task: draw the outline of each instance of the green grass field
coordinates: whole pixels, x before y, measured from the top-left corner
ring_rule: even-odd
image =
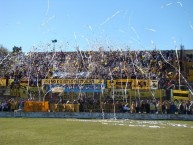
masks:
[[[127,120],[91,120],[69,119],[30,118],[0,118],[0,145],[144,145],[142,144],[149,145],[193,145],[193,121],[161,121]]]

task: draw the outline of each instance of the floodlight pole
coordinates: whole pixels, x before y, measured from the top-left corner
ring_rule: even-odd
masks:
[[[55,43],[57,42],[56,38],[55,40],[52,40],[53,45],[54,44],[53,48],[53,52],[55,52]]]

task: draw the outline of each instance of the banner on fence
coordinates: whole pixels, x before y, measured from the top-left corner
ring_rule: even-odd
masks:
[[[6,86],[6,79],[0,79],[0,86]]]
[[[175,90],[171,91],[173,92],[173,99],[176,100],[189,100],[189,91]]]
[[[116,88],[116,80],[107,80],[107,88],[110,89],[112,88]]]
[[[47,84],[104,84],[104,80],[96,79],[42,79],[42,85]]]
[[[131,89],[132,87],[132,79],[117,79],[116,82],[116,88],[119,89]]]
[[[150,80],[145,80],[133,79],[132,82],[132,89],[140,90],[145,89],[143,90],[150,89]]]
[[[81,85],[77,84],[68,84],[64,85],[56,84],[52,84],[50,85],[45,85],[44,88],[46,91],[50,91],[49,90],[53,92],[63,92],[61,91],[66,92],[103,92],[105,88],[105,84],[85,84]]]

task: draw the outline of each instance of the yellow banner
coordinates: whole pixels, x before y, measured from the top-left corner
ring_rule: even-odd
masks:
[[[133,79],[132,84],[132,89],[137,89],[137,90],[139,89],[144,90],[142,89],[147,90],[145,89],[150,89],[150,80],[143,80]]]
[[[185,94],[189,94],[189,91],[177,90],[173,90],[173,93]]]
[[[187,97],[185,97],[173,96],[174,98],[172,99],[177,100],[191,100]]]
[[[173,92],[173,97],[174,101],[175,99],[180,100],[189,100],[189,91],[175,90],[171,91]]]
[[[128,89],[131,89],[132,83],[132,79],[117,79],[116,82],[116,88],[126,89],[124,88]]]
[[[21,82],[20,85],[21,86],[25,87],[29,85],[28,84],[27,82]]]
[[[10,86],[14,81],[14,79],[9,79],[8,82],[8,86]]]
[[[47,84],[104,84],[104,80],[94,79],[42,79],[42,85]]]
[[[24,104],[24,109],[23,107],[24,112],[48,112],[49,106],[49,105],[48,101],[41,101],[43,102],[35,101],[26,101]]]
[[[28,98],[28,92],[26,88],[21,88],[20,86],[19,92],[19,96],[22,98]]]
[[[134,90],[126,89],[115,89],[113,90],[111,89],[110,95],[112,98],[114,93],[114,97],[119,99],[126,98],[130,98],[128,97],[134,98],[138,98],[140,96],[142,98],[152,98],[152,92],[149,90],[139,90],[139,92]],[[160,95],[163,96],[164,92],[162,89],[160,94],[160,90],[156,89],[158,90],[155,90],[154,95],[153,97],[158,98],[160,98]]]
[[[107,80],[107,88],[109,89],[114,87],[115,89],[116,87],[116,80],[110,81],[112,80]]]
[[[0,79],[0,86],[6,86],[6,79]]]
[[[134,79],[118,79],[111,81],[112,80],[107,80],[107,88],[113,88],[114,85],[114,88],[119,89],[132,89],[137,90],[135,89],[139,90],[138,89],[142,90],[153,89],[158,89],[158,81],[156,80],[140,80],[136,79],[138,80]]]
[[[94,84],[104,84],[104,80],[100,79],[94,79]]]

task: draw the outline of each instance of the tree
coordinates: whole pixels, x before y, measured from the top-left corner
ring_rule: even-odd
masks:
[[[22,47],[20,47],[14,46],[13,49],[13,53],[17,53],[15,54],[22,52]]]
[[[7,48],[6,48],[2,45],[0,45],[0,56],[4,56],[8,54],[9,52]]]

